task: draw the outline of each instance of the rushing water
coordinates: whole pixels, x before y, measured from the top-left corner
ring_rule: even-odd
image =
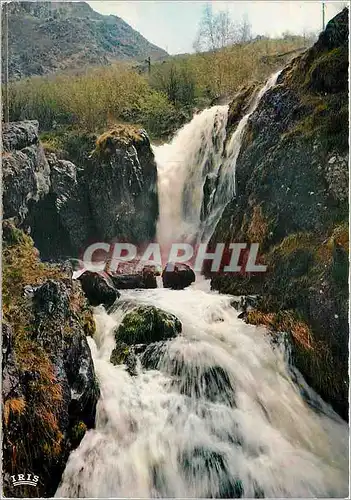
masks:
[[[95,338],[89,340],[101,394],[97,409],[96,428],[88,431],[77,449],[71,454],[56,497],[116,497],[139,498],[162,497],[196,498],[271,497],[342,497],[348,494],[348,426],[306,384],[301,376],[288,363],[288,357],[282,345],[273,345],[265,329],[248,325],[237,318],[238,312],[230,305],[233,298],[209,291],[208,281],[198,279],[197,283],[182,291],[162,289],[124,292],[110,316],[101,306],[95,310],[97,329]],[[268,81],[231,137],[226,139],[227,106],[219,106],[203,111],[179,132],[171,144],[155,148],[159,172],[160,217],[158,225],[158,239],[164,245],[181,241],[207,240],[227,203],[235,193],[235,167],[245,126],[263,94],[276,80],[277,74]],[[115,342],[114,331],[128,310],[138,304],[151,304],[175,314],[182,321],[182,335],[159,345],[147,370],[139,362],[137,376],[130,376],[124,365],[114,367],[109,361]],[[211,195],[211,209],[205,222],[201,220],[204,181],[209,174],[218,179]]]
[[[230,297],[199,289],[194,286],[181,292],[162,289],[124,292],[121,298],[158,306],[177,315],[183,323],[183,334],[166,344],[159,354],[157,369],[143,371],[140,367],[137,377],[131,377],[122,366],[113,366],[108,360],[115,343],[113,331],[122,319],[125,309],[119,309],[109,317],[102,307],[96,310],[97,331],[95,339],[90,342],[101,393],[97,411],[96,429],[89,431],[78,448],[70,456],[57,496],[84,497],[128,497],[132,498],[163,497],[217,497],[228,498],[236,496],[299,497],[337,497],[347,495],[347,425],[310,390],[310,398],[320,410],[315,412],[304,402],[296,385],[292,382],[282,348],[272,348],[264,329],[247,325],[237,318],[237,313],[230,304]]]
[[[157,231],[159,243],[166,247],[175,242],[191,242],[198,241],[207,242],[211,236],[220,217],[226,205],[235,194],[235,172],[236,162],[239,154],[244,131],[249,118],[256,109],[263,95],[275,84],[280,72],[269,78],[265,86],[257,93],[250,106],[247,113],[241,120],[230,138],[226,138],[226,129],[228,114],[228,106],[216,106],[205,110],[195,116],[192,121],[181,129],[170,144],[154,147],[155,158],[158,166],[158,188],[160,200],[160,213]],[[203,189],[207,177],[210,182],[209,211],[205,219],[201,221],[201,211],[204,202]]]

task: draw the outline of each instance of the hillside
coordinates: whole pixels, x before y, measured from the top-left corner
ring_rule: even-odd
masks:
[[[278,78],[277,85],[264,95],[256,110],[249,119],[236,165],[236,197],[228,203],[211,240],[212,247],[219,241],[258,242],[260,246],[260,262],[267,265],[267,273],[233,274],[222,272],[212,277],[211,287],[223,293],[260,296],[255,310],[246,314],[246,321],[255,324],[264,324],[274,331],[284,331],[290,335],[293,361],[308,383],[346,419],[348,415],[348,275],[349,271],[348,182],[348,10],[344,9],[330,22],[313,47],[287,65]],[[248,106],[244,92],[230,104],[229,126],[233,126]]]
[[[114,60],[142,59],[150,56],[153,61],[167,54],[164,50],[152,44],[120,18],[116,16],[98,14],[86,2],[55,2],[51,3],[43,2],[11,2],[9,9],[9,74],[11,79],[18,79],[34,75],[41,75],[58,70],[69,69],[76,69],[90,65],[96,65],[107,64]]]

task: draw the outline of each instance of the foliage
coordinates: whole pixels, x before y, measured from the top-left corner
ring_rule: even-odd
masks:
[[[57,137],[62,136],[62,130],[79,130],[88,134],[99,133],[118,122],[126,122],[145,128],[152,138],[167,138],[178,128],[191,118],[194,110],[208,106],[214,98],[224,93],[233,94],[243,85],[253,80],[262,81],[273,71],[285,62],[278,54],[288,52],[302,46],[302,38],[289,40],[257,40],[249,43],[225,47],[220,51],[173,57],[165,61],[151,64],[151,74],[143,73],[142,65],[133,69],[130,64],[119,62],[109,66],[97,67],[74,73],[64,73],[41,77],[37,76],[16,82],[12,82],[9,87],[10,101],[10,119],[14,121],[26,119],[35,119],[39,121],[42,132],[52,132],[51,136],[43,140],[48,151],[57,151],[62,145]]]

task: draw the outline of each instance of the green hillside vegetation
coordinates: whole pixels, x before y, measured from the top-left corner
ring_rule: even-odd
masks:
[[[16,82],[10,82],[10,119],[14,121],[24,119],[38,119],[42,132],[51,132],[51,143],[57,143],[57,138],[72,130],[78,130],[86,132],[100,132],[116,123],[129,123],[146,128],[152,139],[168,139],[181,126],[192,117],[194,112],[212,104],[220,96],[232,96],[242,86],[251,81],[263,82],[269,74],[281,67],[303,46],[304,41],[302,37],[289,37],[280,40],[264,39],[236,45],[211,52],[171,57],[164,61],[151,64],[150,73],[144,66],[121,62],[108,66],[93,68],[79,72],[55,74],[41,77],[36,76]]]

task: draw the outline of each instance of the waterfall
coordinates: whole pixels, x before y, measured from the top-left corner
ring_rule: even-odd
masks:
[[[256,109],[262,97],[276,82],[280,72],[277,72],[269,78],[266,84],[257,94],[253,100],[246,115],[241,119],[230,139],[226,138],[226,129],[228,114],[228,106],[216,106],[195,115],[191,122],[183,127],[176,135],[171,143],[153,148],[158,169],[158,188],[160,204],[160,213],[157,230],[158,242],[167,249],[171,243],[184,242],[207,242],[211,236],[217,223],[221,216],[226,205],[235,195],[235,172],[236,162],[240,152],[242,140],[247,122]],[[204,201],[204,189],[208,185],[209,210],[204,220],[200,219]]]
[[[297,387],[292,381],[283,350],[272,347],[264,329],[248,325],[237,318],[237,314],[230,304],[231,297],[193,287],[182,291],[161,289],[123,292],[122,298],[160,307],[177,315],[184,325],[182,334],[165,345],[161,344],[153,369],[139,371],[137,377],[131,377],[123,366],[114,366],[108,361],[114,345],[114,329],[120,322],[125,312],[119,309],[109,317],[102,307],[96,310],[97,333],[94,340],[89,339],[101,392],[97,410],[96,429],[88,431],[80,445],[71,453],[57,497],[137,498],[168,497],[190,498],[277,497],[345,497],[348,490],[347,425],[309,388],[309,397],[319,411],[312,410],[303,400]]]
[[[207,281],[203,280],[182,291],[159,288],[151,290],[124,290],[110,315],[102,306],[95,308],[96,334],[89,342],[101,394],[97,407],[96,428],[88,431],[79,446],[69,457],[56,497],[103,498],[177,498],[346,497],[348,490],[348,426],[309,386],[291,365],[283,343],[273,345],[266,329],[245,324],[231,304],[233,297],[211,292]],[[226,204],[235,195],[235,166],[246,124],[263,94],[277,80],[275,74],[258,95],[230,138],[226,137],[228,106],[217,106],[196,115],[191,122],[182,128],[171,143],[154,149],[159,172],[160,217],[158,224],[158,239],[164,245],[181,241],[203,241],[209,238]],[[125,365],[113,366],[109,359],[115,344],[115,331],[126,313],[137,304],[152,305],[176,315],[182,323],[182,333],[173,339],[147,348],[149,364],[142,363],[144,354],[140,355],[136,375],[129,375]],[[204,186],[207,179],[210,207],[206,218],[202,218]]]

